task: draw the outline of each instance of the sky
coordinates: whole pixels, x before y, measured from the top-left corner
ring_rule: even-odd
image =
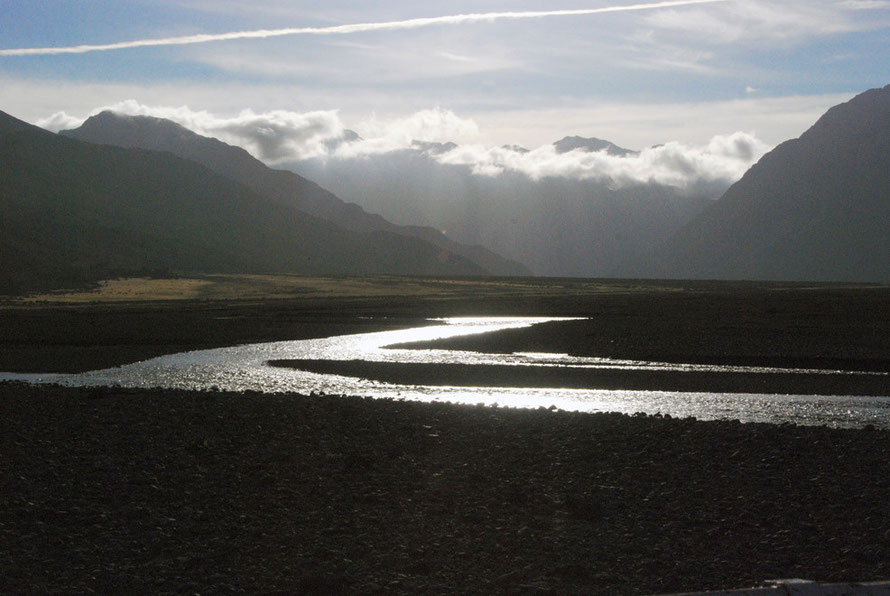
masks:
[[[418,2],[405,0],[304,2],[297,0],[0,0],[0,110],[52,130],[78,125],[87,116],[111,105],[126,112],[170,117],[203,133],[241,144],[269,163],[309,157],[329,146],[326,141],[350,128],[364,137],[366,150],[388,150],[417,140],[459,142],[492,160],[492,151],[507,143],[535,149],[568,135],[599,137],[634,150],[667,143],[705,151],[744,139],[740,152],[756,156],[782,141],[799,135],[830,107],[862,91],[890,84],[890,0],[698,0],[642,3],[624,0],[459,0]]]

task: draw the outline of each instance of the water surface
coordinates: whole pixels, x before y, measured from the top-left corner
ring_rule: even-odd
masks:
[[[620,390],[432,386],[391,384],[370,380],[268,366],[270,360],[306,359],[492,365],[621,368],[631,370],[667,370],[682,374],[686,371],[782,373],[803,372],[796,369],[681,364],[575,357],[562,354],[536,353],[490,354],[463,351],[391,349],[386,346],[522,327],[561,319],[550,317],[483,317],[440,319],[437,325],[401,330],[339,336],[317,339],[265,343],[173,354],[128,365],[74,375],[2,374],[0,378],[83,386],[112,385],[126,387],[240,391],[316,393],[534,408],[540,407],[593,412],[656,413],[703,419],[725,418],[761,422],[860,426],[869,424],[890,429],[890,397],[792,395]],[[815,371],[833,375],[839,371]]]

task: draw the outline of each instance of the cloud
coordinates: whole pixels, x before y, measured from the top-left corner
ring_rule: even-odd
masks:
[[[410,148],[415,141],[426,143],[464,142],[476,140],[481,132],[475,121],[458,117],[454,112],[440,108],[417,111],[408,117],[383,120],[372,118],[359,123],[355,128],[361,138],[357,141],[340,145],[332,156],[340,158],[353,158]]]
[[[294,112],[281,110],[258,112],[248,109],[230,117],[221,117],[206,111],[195,111],[186,106],[147,106],[132,99],[91,110],[90,115],[109,110],[123,114],[167,118],[197,133],[240,146],[270,165],[313,159],[333,159],[343,161],[381,156],[391,152],[422,148],[428,143],[426,157],[442,164],[468,167],[476,175],[492,177],[508,172],[521,174],[535,180],[551,177],[579,180],[591,179],[607,181],[614,187],[653,183],[665,184],[693,192],[712,187],[723,187],[735,181],[771,147],[752,134],[741,132],[715,136],[702,146],[670,142],[624,157],[580,150],[559,154],[550,143],[529,151],[506,147],[489,147],[477,142],[481,134],[476,122],[441,108],[422,110],[403,118],[386,119],[370,118],[356,124],[359,138],[349,139],[345,134],[346,128],[337,111]],[[54,131],[78,126],[84,120],[59,112],[38,121],[39,125]],[[457,145],[439,145],[450,142]]]
[[[587,152],[580,149],[559,155],[551,144],[526,152],[521,152],[506,148],[487,148],[477,145],[459,147],[435,158],[442,163],[468,166],[478,175],[494,176],[506,172],[522,173],[534,180],[552,177],[580,180],[591,179],[607,181],[614,187],[653,183],[664,184],[691,191],[696,191],[712,185],[723,187],[736,180],[770,148],[751,133],[737,132],[728,135],[717,135],[705,146],[691,146],[676,142],[644,149],[637,154],[623,157],[610,155],[605,152]]]
[[[452,61],[461,62],[473,62],[477,60],[475,58],[451,52],[442,51],[444,52],[438,52],[437,55]]]
[[[516,103],[509,96],[482,90],[449,100],[447,108],[478,125],[479,138],[463,137],[457,141],[495,146],[516,144],[531,148],[552,142],[566,135],[595,136],[634,149],[673,140],[690,145],[705,145],[713,135],[739,130],[751,131],[771,146],[800,135],[831,107],[851,99],[857,91],[809,95],[773,96],[767,88],[755,94],[742,94],[738,99],[714,101],[665,102],[616,101],[601,97],[565,98],[555,104],[547,97],[531,95]],[[369,91],[350,95],[286,84],[262,82],[258,84],[222,83],[211,86],[194,83],[158,84],[84,83],[59,80],[23,80],[0,75],[0,109],[18,118],[36,124],[63,110],[76,126],[99,106],[108,107],[127,98],[139,98],[140,103],[151,106],[178,105],[200,106],[219,118],[234,117],[247,105],[258,113],[277,110],[282,106],[298,106],[290,109],[300,114],[321,106],[336,113],[343,126],[357,131],[362,122],[371,120],[369,106],[377,107],[378,122],[399,120],[438,103],[423,94],[414,95],[408,90],[394,98],[389,92]]]
[[[624,48],[624,55],[616,59],[616,64],[622,67],[660,72],[669,72],[673,71],[702,74],[715,74],[721,71],[705,63],[713,58],[713,53],[698,50],[691,51],[665,44],[654,45],[641,49],[637,47]],[[652,50],[657,47],[657,51]]]
[[[303,112],[272,110],[261,112],[246,109],[231,117],[221,117],[206,111],[195,111],[186,106],[177,107],[147,106],[132,100],[128,100],[91,111],[91,115],[106,110],[129,115],[152,116],[172,120],[199,134],[216,138],[225,142],[243,147],[254,156],[270,164],[336,155],[342,158],[359,157],[409,148],[414,141],[436,142],[473,140],[479,135],[479,127],[471,120],[460,118],[451,111],[438,108],[422,110],[404,118],[386,119],[371,118],[360,122],[354,127],[360,138],[351,142],[343,142],[345,126],[336,110]]]
[[[603,138],[625,147],[635,149],[672,140],[679,141],[691,146],[707,144],[715,134],[739,130],[751,131],[764,142],[773,145],[798,136],[815,122],[828,109],[853,97],[855,92],[797,96],[771,96],[764,90],[738,99],[702,102],[665,102],[565,101],[558,107],[526,107],[518,109],[505,105],[483,112],[472,112],[471,108],[461,110],[480,124],[483,139],[490,144],[518,143],[527,147],[533,147],[568,134]]]
[[[852,4],[809,0],[794,0],[778,3],[759,0],[750,0],[743,2],[727,2],[707,11],[693,9],[686,11],[666,10],[656,12],[646,17],[645,23],[664,34],[677,34],[682,39],[696,38],[710,44],[728,44],[740,42],[760,46],[764,43],[789,44],[819,36],[862,30],[872,26],[867,22],[855,22],[843,8],[861,8],[870,3],[865,0],[852,0]]]
[[[240,145],[264,161],[274,163],[284,160],[303,159],[327,152],[326,141],[343,135],[343,127],[336,111],[320,111],[301,113],[278,110],[259,114],[246,109],[236,117],[204,123],[203,133],[208,134]]]
[[[890,1],[886,0],[845,0],[840,4],[844,7],[854,10],[876,10],[890,8]]]
[[[37,120],[35,124],[40,127],[56,133],[61,130],[70,129],[78,127],[83,123],[84,119],[68,115],[65,111],[61,111],[55,113],[48,117]]]
[[[604,13],[649,10],[721,2],[727,0],[674,0],[660,2],[586,9],[538,11],[473,13],[372,23],[362,23],[322,27],[305,27],[240,31],[217,34],[207,34],[127,41],[108,44],[87,44],[72,46],[1,49],[0,56],[52,55],[59,54],[76,54],[99,51],[110,51],[144,47],[200,44],[211,42],[241,39],[258,39],[283,36],[302,35],[344,35],[367,32],[414,29],[439,25],[454,25],[479,22],[490,22],[498,20],[533,19],[570,16],[584,16]]]
[[[237,76],[256,75],[278,79],[297,79],[303,85],[344,84],[351,90],[360,85],[379,87],[395,84],[408,84],[416,89],[442,78],[520,69],[525,65],[521,58],[501,44],[491,42],[475,46],[468,51],[458,43],[439,45],[440,41],[423,44],[419,50],[415,40],[400,38],[374,44],[355,44],[341,39],[326,41],[324,52],[319,52],[310,60],[293,60],[293,51],[269,51],[268,47],[257,46],[233,48],[205,47],[193,53],[190,59]]]
[[[326,142],[343,136],[344,128],[336,111],[315,111],[302,113],[282,110],[272,110],[260,113],[247,109],[232,117],[219,117],[207,111],[195,111],[186,106],[148,106],[133,100],[127,100],[91,110],[89,115],[94,115],[107,110],[131,116],[149,116],[171,120],[199,134],[216,138],[225,142],[243,147],[257,158],[272,164],[285,160],[299,160],[325,155],[329,151]],[[79,126],[87,118],[78,118],[63,112],[57,112],[49,117],[37,120],[36,124],[54,132]]]
[[[347,143],[343,142],[345,126],[336,110],[303,112],[272,110],[261,112],[246,109],[231,117],[218,116],[208,111],[197,111],[185,106],[148,106],[131,99],[93,109],[89,112],[89,116],[105,111],[134,116],[149,116],[171,120],[201,135],[213,137],[228,143],[242,147],[259,159],[273,165],[281,162],[333,156],[348,159],[410,148],[415,141],[435,143],[453,141],[463,142],[476,140],[479,135],[479,128],[473,120],[458,117],[454,112],[440,108],[422,110],[404,118],[380,119],[373,117],[359,122],[354,128],[360,134],[360,139]],[[37,125],[54,132],[79,126],[87,119],[72,116],[63,111],[35,121]]]
[[[186,106],[176,107],[151,107],[129,100],[103,108],[130,115],[144,115],[164,118],[174,121],[199,134],[214,137],[226,142],[241,146],[258,158],[269,163],[276,163],[283,160],[306,159],[327,153],[326,141],[342,136],[344,128],[336,111],[313,111],[304,113],[282,110],[272,110],[260,113],[247,108],[233,117],[220,117],[206,111],[194,111]]]

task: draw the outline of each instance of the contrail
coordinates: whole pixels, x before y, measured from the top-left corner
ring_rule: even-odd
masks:
[[[541,11],[476,13],[412,19],[397,21],[352,24],[324,27],[310,27],[244,31],[215,34],[205,34],[177,37],[137,40],[98,45],[84,45],[59,47],[0,49],[0,56],[52,55],[57,54],[75,54],[98,51],[108,51],[142,47],[196,44],[237,39],[263,38],[292,35],[343,35],[373,31],[413,29],[437,25],[445,25],[511,19],[533,19],[549,17],[590,15],[603,13],[646,10],[720,2],[727,0],[675,0],[660,2],[586,9]]]

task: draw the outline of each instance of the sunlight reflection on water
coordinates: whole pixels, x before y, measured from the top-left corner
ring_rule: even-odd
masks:
[[[174,354],[115,368],[74,375],[0,375],[0,379],[9,379],[57,383],[74,386],[118,385],[124,387],[152,387],[209,390],[316,393],[346,395],[529,408],[546,407],[590,412],[657,413],[704,419],[726,418],[747,421],[856,426],[870,424],[890,429],[890,398],[862,397],[836,397],[753,394],[691,393],[687,392],[395,385],[371,380],[272,367],[266,363],[271,360],[292,359],[359,360],[390,362],[531,365],[641,369],[682,370],[789,372],[793,369],[688,365],[572,357],[560,354],[536,353],[488,354],[461,351],[389,349],[384,346],[530,326],[537,323],[564,319],[549,317],[481,317],[441,319],[442,324],[410,329],[305,340],[256,344]]]

